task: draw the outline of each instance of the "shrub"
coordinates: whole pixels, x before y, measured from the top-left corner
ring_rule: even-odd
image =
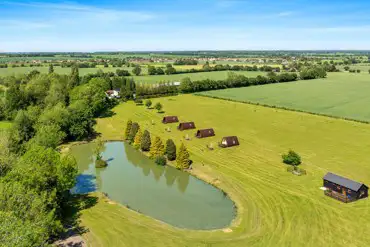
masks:
[[[152,101],[149,99],[145,101],[145,106],[148,108],[150,108],[152,104]]]
[[[168,160],[172,161],[175,160],[176,160],[176,146],[172,139],[168,139],[166,143],[166,152],[165,150]]]
[[[155,138],[150,148],[150,157],[153,158],[154,158],[165,155],[164,154],[164,146],[160,137],[155,137]]]
[[[127,140],[131,130],[132,125],[132,121],[130,120],[128,120],[125,131],[124,138],[126,140]]]
[[[184,144],[182,143],[180,147],[177,155],[176,164],[176,168],[181,170],[186,169],[188,169],[190,165],[190,162],[189,157],[190,157],[189,153],[186,148]]]
[[[108,165],[107,162],[101,159],[97,160],[95,162],[95,167],[98,168],[103,168],[107,166]]]
[[[155,163],[158,165],[165,166],[167,163],[167,161],[165,157],[163,156],[157,156],[155,159]]]
[[[137,105],[142,105],[143,104],[143,100],[141,99],[136,99],[135,102]]]
[[[159,112],[161,111],[163,107],[161,103],[159,102],[155,104],[154,108]]]
[[[128,135],[127,139],[131,145],[132,142],[133,143],[135,137],[139,129],[139,124],[135,122],[133,123],[132,124],[129,135]]]
[[[149,131],[145,130],[142,136],[141,143],[141,150],[146,152],[150,150],[151,143],[151,139]]]
[[[284,154],[282,155],[283,163],[290,165],[297,166],[301,164],[301,157],[295,152],[291,150],[287,153],[289,154]]]
[[[139,149],[141,147],[142,133],[141,129],[139,127],[139,129],[136,134],[134,140],[134,142],[133,146],[137,149]]]

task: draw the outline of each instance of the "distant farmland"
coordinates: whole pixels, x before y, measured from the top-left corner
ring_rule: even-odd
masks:
[[[244,102],[248,102],[280,107],[296,110],[333,116],[347,118],[362,121],[370,122],[370,112],[368,107],[370,104],[370,75],[363,73],[359,74],[341,73],[330,73],[326,79],[322,79],[306,81],[300,81],[294,82],[242,88],[238,88],[204,92],[199,95],[202,95]]]
[[[218,80],[222,80],[226,79],[229,72],[230,71],[214,71],[212,72],[208,72],[190,73],[182,74],[166,75],[162,75],[142,76],[134,77],[135,81],[135,82],[142,83],[156,83],[162,81],[168,81],[172,82],[175,81],[179,81],[184,78],[188,77],[192,80],[202,80],[207,79]],[[251,71],[232,71],[238,74],[242,74],[248,77],[255,77],[259,75],[264,75],[267,73],[258,71],[259,72]]]

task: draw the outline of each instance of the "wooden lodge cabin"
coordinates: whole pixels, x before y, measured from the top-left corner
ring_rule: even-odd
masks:
[[[203,138],[215,136],[215,133],[213,129],[211,127],[210,129],[206,129],[198,130],[195,136],[198,138]]]
[[[336,199],[346,203],[349,202],[356,201],[356,200],[368,197],[368,187],[364,184],[345,178],[329,172],[324,176],[323,181],[323,185],[325,188],[325,194]]]
[[[178,117],[176,116],[167,116],[162,119],[162,123],[166,124],[171,123],[179,122]]]
[[[229,136],[227,137],[223,137],[221,143],[220,142],[220,147],[227,148],[227,147],[238,146],[239,144],[238,138],[235,136]]]
[[[196,128],[194,122],[183,122],[185,123],[180,123],[178,127],[179,130],[181,131],[185,130],[194,129]]]

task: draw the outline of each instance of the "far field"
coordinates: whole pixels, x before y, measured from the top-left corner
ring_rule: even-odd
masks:
[[[211,71],[213,72],[208,72],[188,73],[184,74],[164,75],[139,76],[134,77],[136,83],[154,83],[162,81],[168,81],[172,82],[177,81],[181,81],[182,78],[188,77],[192,80],[202,80],[206,79],[217,80],[222,80],[226,79],[228,74],[231,71]],[[258,71],[257,72],[253,71],[232,71],[236,73],[244,75],[248,77],[255,77],[259,75],[264,75],[267,73]]]
[[[123,103],[113,109],[115,116],[98,119],[96,129],[107,140],[121,139],[125,125],[128,119],[138,122],[143,129],[148,129],[153,136],[159,136],[164,140],[171,138],[178,144],[183,141],[190,151],[194,164],[192,172],[207,181],[215,184],[225,190],[236,203],[238,207],[238,216],[229,229],[210,231],[195,231],[178,229],[127,209],[119,205],[110,204],[101,199],[97,205],[82,211],[82,225],[89,229],[84,235],[90,246],[124,246],[181,247],[234,247],[257,246],[261,247],[312,246],[343,246],[350,247],[367,246],[370,241],[370,231],[368,227],[370,216],[370,200],[366,199],[350,204],[345,204],[325,196],[321,190],[322,178],[328,170],[370,185],[370,125],[325,117],[203,97],[191,95],[182,96],[153,99],[153,103],[160,102],[164,105],[165,114],[159,114],[154,110],[149,110],[142,106],[136,106],[133,102]],[[160,122],[164,115],[178,115],[181,121],[195,121],[197,128],[215,128],[216,137],[186,141],[182,138],[187,134],[192,137],[195,131],[180,132],[176,130],[176,124],[163,126]],[[286,165],[282,164],[281,154],[292,148],[302,155],[303,161],[302,167],[307,170],[307,175],[299,177],[287,172]],[[241,145],[233,148],[209,151],[205,146],[211,142],[215,144],[224,136],[238,135]],[[165,132],[166,126],[171,126],[172,132]]]
[[[329,73],[328,78],[324,79],[313,80],[292,82],[288,83],[274,84],[252,87],[239,88],[211,91],[200,93],[203,95],[227,99],[244,102],[249,102],[309,112],[352,119],[362,121],[370,121],[370,113],[369,109],[370,101],[370,75],[365,73],[355,74],[341,72],[339,73]]]

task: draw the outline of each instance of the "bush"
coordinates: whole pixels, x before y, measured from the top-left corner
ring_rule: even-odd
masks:
[[[145,130],[142,136],[141,143],[141,150],[145,152],[149,151],[150,149],[151,143],[151,139],[149,131]]]
[[[176,146],[172,139],[168,139],[166,143],[166,150],[165,150],[168,160],[172,161],[176,160]]]
[[[143,104],[143,100],[141,99],[136,99],[135,102],[137,105],[142,105]]]
[[[287,153],[289,154],[284,154],[282,155],[283,163],[290,165],[297,166],[301,164],[301,157],[295,152],[291,150]]]
[[[167,163],[167,161],[165,157],[163,156],[157,156],[155,159],[155,163],[158,165],[165,166]]]
[[[95,167],[98,168],[102,168],[107,167],[108,163],[107,165],[107,162],[101,159],[97,160],[95,162]]]
[[[145,106],[148,108],[150,108],[152,104],[152,101],[149,99],[145,101]]]

